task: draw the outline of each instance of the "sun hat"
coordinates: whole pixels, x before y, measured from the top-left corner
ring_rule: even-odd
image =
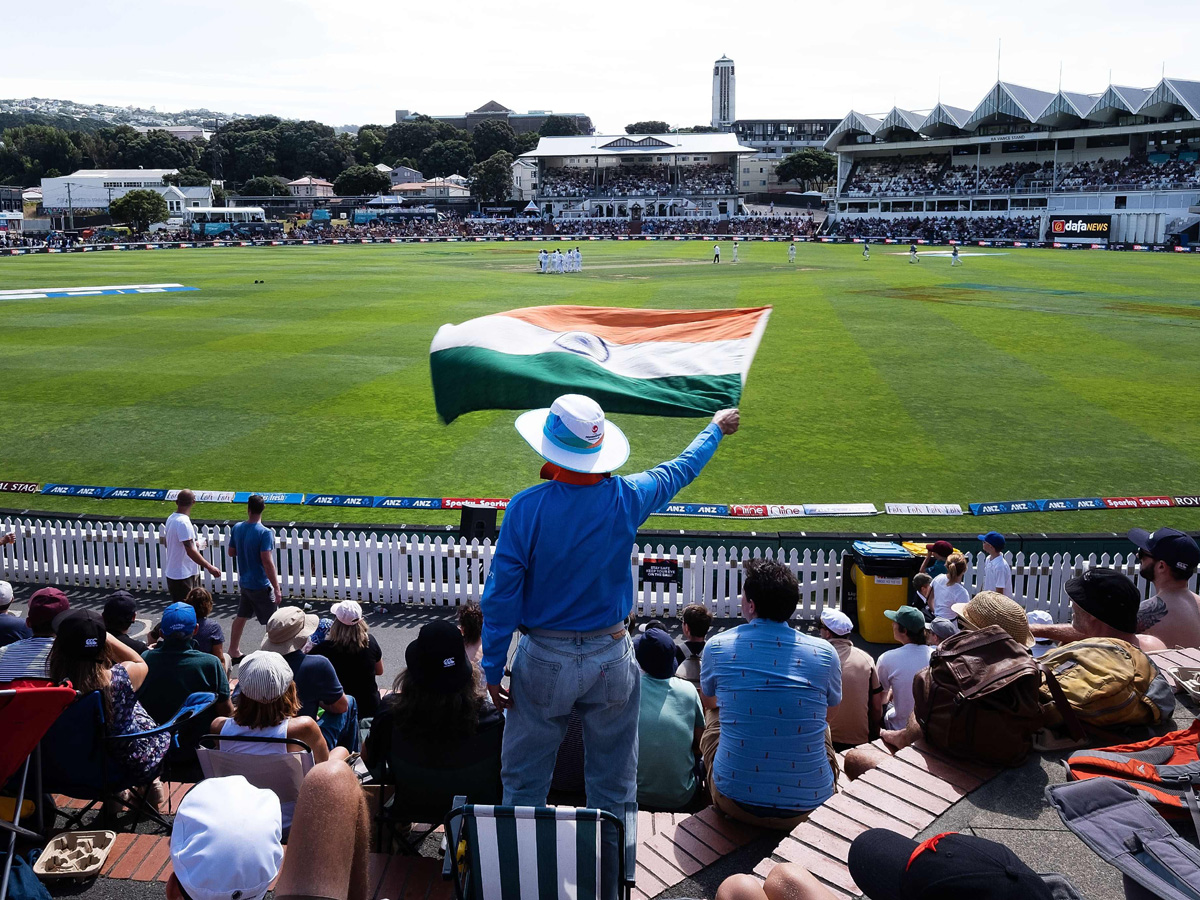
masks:
[[[203,779],[189,791],[179,805],[170,837],[170,856],[175,876],[190,900],[258,900],[266,894],[269,885],[279,872],[283,856],[280,800],[274,792],[252,786],[242,775]]]
[[[293,669],[278,652],[259,650],[246,655],[241,661],[238,671],[238,687],[241,694],[257,702],[263,703],[275,700],[282,696],[294,679]]]
[[[160,626],[160,631],[164,638],[185,635],[189,637],[194,633],[197,625],[196,609],[186,602],[176,602],[167,607],[163,614]]]
[[[826,608],[821,611],[820,619],[821,623],[832,633],[839,636],[843,636],[850,633],[853,628],[852,622],[847,615],[839,610],[831,608]]]
[[[676,670],[675,645],[669,634],[664,629],[652,628],[636,637],[634,641],[635,656],[640,667],[650,677],[658,679],[668,679],[673,676]]]
[[[85,609],[68,609],[57,616],[52,623],[55,633],[55,646],[66,652],[72,657],[95,659],[102,655],[105,649],[107,633],[101,614],[93,610]]]
[[[559,396],[550,407],[528,411],[517,418],[515,427],[526,442],[544,459],[565,469],[583,473],[605,473],[619,468],[629,457],[629,444],[624,432],[607,419],[598,403],[589,397],[577,394]]]
[[[1131,635],[1137,631],[1137,619],[1141,601],[1141,597],[1135,584],[1122,573],[1107,567],[1094,567],[1066,581],[1064,590],[1072,602],[1108,626]]]
[[[422,626],[416,639],[405,648],[405,659],[408,671],[420,686],[437,693],[451,694],[463,688],[473,679],[474,675],[471,664],[467,658],[462,634],[452,622],[445,620],[438,620]]]
[[[316,615],[306,614],[298,607],[291,606],[278,608],[268,620],[265,634],[259,648],[285,655],[302,649],[310,636],[318,627],[319,619]]]
[[[972,630],[977,630],[994,625],[999,626],[1013,638],[1028,647],[1032,646],[1034,642],[1024,610],[1016,601],[993,591],[984,591],[977,594],[967,603],[953,604],[952,609],[963,625]]]
[[[991,544],[997,551],[1003,551],[1005,546],[1005,539],[1003,535],[996,531],[990,531],[985,534],[978,535],[978,540]]]
[[[26,622],[31,629],[43,628],[51,625],[56,617],[68,609],[70,605],[67,597],[60,589],[48,587],[36,591],[30,599]]]
[[[1200,546],[1188,535],[1175,529],[1163,527],[1151,533],[1143,529],[1133,529],[1128,532],[1127,536],[1137,547],[1157,560],[1161,560],[1180,573],[1185,573],[1200,564]]]
[[[0,580],[0,608],[5,608],[11,604],[14,598],[14,593],[11,584],[6,581]]]
[[[343,625],[353,625],[362,619],[362,607],[357,601],[349,600],[343,600],[334,604],[331,608],[331,612],[336,619]]]
[[[924,615],[920,610],[914,607],[905,605],[894,611],[884,610],[884,616],[895,622],[903,629],[910,632],[920,632],[924,630],[926,622]]]
[[[939,834],[920,843],[890,830],[875,827],[859,835],[850,846],[847,861],[850,875],[861,891],[874,900],[1027,900],[1051,900],[1053,894],[1046,882],[1005,846],[983,838],[955,833]]]

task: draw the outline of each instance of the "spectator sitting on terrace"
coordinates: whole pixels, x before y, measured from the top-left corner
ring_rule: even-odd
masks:
[[[837,653],[841,664],[842,681],[841,702],[828,708],[827,717],[834,748],[839,752],[870,741],[879,733],[883,712],[883,689],[874,660],[864,651],[853,646],[848,636],[854,630],[848,615],[838,610],[827,608],[822,611],[820,637],[830,643]]]
[[[123,735],[151,730],[158,724],[142,706],[136,695],[143,685],[148,671],[147,664],[131,649],[107,634],[102,616],[93,610],[77,609],[63,612],[54,619],[55,639],[50,651],[47,667],[50,679],[57,683],[68,679],[76,690],[85,693],[99,691],[102,697],[107,735]],[[150,736],[117,742],[109,750],[130,783],[147,786],[144,799],[156,807],[162,799],[162,786],[156,776],[170,745],[170,736],[164,732]]]
[[[449,621],[437,620],[424,625],[405,651],[406,667],[394,682],[394,692],[383,700],[363,747],[363,761],[379,783],[405,786],[407,801],[423,808],[434,806],[449,811],[454,795],[466,795],[471,803],[494,804],[502,801],[501,752],[505,719],[484,695],[479,669],[468,660],[460,633]]]
[[[148,645],[143,641],[130,637],[128,632],[137,619],[137,601],[129,592],[121,590],[113,593],[106,602],[102,614],[108,633],[140,655],[145,655]]]
[[[1160,528],[1151,534],[1143,529],[1132,529],[1127,536],[1137,547],[1141,578],[1154,584],[1155,594],[1141,604],[1138,619],[1138,631],[1156,637],[1169,647],[1200,647],[1200,596],[1190,590],[1188,586],[1200,563],[1200,548],[1190,536],[1170,528]]]
[[[359,740],[357,706],[354,697],[346,695],[330,660],[323,656],[305,653],[303,649],[309,637],[316,631],[319,621],[316,615],[307,615],[298,607],[281,607],[271,616],[260,649],[277,652],[287,661],[293,672],[302,715],[316,719],[330,748],[344,747],[351,751],[357,751]],[[318,707],[323,708],[324,714],[317,718]]]
[[[26,623],[18,616],[9,610],[15,596],[11,584],[6,581],[0,581],[0,647],[22,640],[30,639],[34,635]]]
[[[211,654],[221,660],[227,674],[230,673],[232,660],[229,654],[224,653],[224,633],[219,623],[212,619],[213,601],[210,592],[203,588],[194,588],[184,600],[195,609],[197,618],[197,630],[194,640],[195,647],[202,652]]]
[[[1063,636],[1065,632],[1053,625],[1030,624],[1030,630],[1036,638],[1052,637],[1063,642],[1094,637],[1107,637],[1124,641],[1146,652],[1165,650],[1167,646],[1156,637],[1148,634],[1136,634],[1141,598],[1136,586],[1123,574],[1107,567],[1091,568],[1067,581],[1063,588],[1071,601],[1072,616],[1070,636]]]
[[[469,660],[476,666],[480,663],[482,656],[482,639],[483,617],[482,610],[478,603],[473,601],[459,608],[457,616],[458,626],[462,634],[466,652]]]
[[[786,566],[769,560],[753,559],[746,562],[740,610],[747,622],[709,640],[701,663],[701,691],[707,722],[701,745],[713,803],[724,815],[753,825],[790,831],[833,795],[837,778],[837,764],[826,719],[828,707],[841,703],[841,668],[838,654],[828,642],[800,633],[787,624],[798,603],[799,588],[795,576]]]
[[[676,657],[679,663],[675,676],[690,682],[698,691],[700,684],[700,667],[707,634],[711,627],[713,617],[707,608],[700,604],[688,604],[681,613],[681,627],[683,638],[682,646],[676,648]]]
[[[370,634],[359,603],[352,600],[342,600],[332,605],[333,622],[326,637],[311,652],[329,659],[344,690],[356,700],[359,719],[367,719],[375,716],[379,703],[379,692],[375,679],[383,674],[382,651],[374,636]]]
[[[889,729],[902,729],[908,720],[913,708],[913,680],[916,674],[928,667],[932,649],[928,644],[925,616],[912,606],[901,606],[897,611],[884,611],[885,616],[892,621],[894,638],[901,646],[883,653],[877,663],[880,682],[886,692],[885,700],[890,701],[884,714],[884,724]]]
[[[0,647],[0,683],[26,678],[43,679],[48,677],[47,663],[55,638],[53,623],[58,615],[69,609],[69,602],[65,594],[56,588],[43,588],[33,594],[30,600],[25,622],[33,636]]]
[[[912,589],[917,596],[912,599],[912,605],[923,613],[927,621],[933,619],[933,600],[934,594],[932,584],[933,580],[927,572],[919,572],[912,577]]]
[[[946,561],[946,572],[933,578],[933,607],[934,617],[953,619],[952,605],[969,602],[970,595],[963,582],[967,567],[967,560],[963,554],[956,551],[950,554]]]
[[[257,651],[247,655],[239,666],[238,697],[231,717],[216,717],[211,724],[212,732],[227,737],[254,737],[291,738],[302,742],[311,749],[314,761],[318,764],[328,759],[345,760],[349,754],[343,746],[330,749],[319,725],[312,717],[302,713],[293,669],[280,654],[269,651]],[[297,746],[281,743],[221,741],[220,748],[232,752],[269,756],[298,751]],[[282,810],[284,830],[292,824],[292,804],[284,804]]]
[[[697,691],[691,684],[674,676],[676,665],[675,645],[668,633],[660,628],[648,628],[634,642],[635,654],[642,673],[638,730],[639,742],[637,780],[637,799],[639,808],[670,812],[685,809],[695,800],[702,786],[696,772],[700,738],[704,732],[705,718]]]

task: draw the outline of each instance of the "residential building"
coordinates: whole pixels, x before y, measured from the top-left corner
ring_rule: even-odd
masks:
[[[531,110],[526,113],[518,113],[495,101],[490,101],[482,106],[461,116],[447,115],[436,115],[431,118],[471,132],[482,122],[490,120],[503,121],[510,125],[515,133],[535,132],[540,130],[548,117],[552,115],[559,115],[573,120],[581,134],[591,134],[595,130],[589,116],[581,113],[555,113],[549,110]],[[418,114],[405,110],[396,110],[396,122],[412,121],[416,119]]]
[[[423,174],[419,171],[410,167],[400,165],[389,169],[388,171],[392,186],[404,183],[423,182],[425,179]]]
[[[804,148],[821,149],[840,121],[836,119],[740,119],[732,122],[731,129],[742,145],[752,147],[757,151],[753,156],[742,159],[738,185],[743,192],[784,192],[798,189],[793,182],[780,183],[774,173],[778,163],[789,154]]]
[[[177,173],[178,169],[107,169],[103,170],[79,170],[67,176],[41,179],[42,206],[49,212],[57,214],[72,210],[76,212],[91,210],[107,212],[112,201],[133,190],[153,190],[163,195],[170,210],[172,202],[180,204],[179,211],[185,206],[212,206],[213,194],[211,186],[176,188],[165,183],[165,176]]]
[[[536,160],[524,157],[520,157],[514,160],[512,167],[512,173],[513,187],[511,196],[512,200],[528,201],[532,199],[537,189],[537,181],[538,165]]]
[[[468,188],[447,178],[436,178],[421,182],[401,183],[391,187],[391,193],[406,198],[413,198],[430,200],[437,199],[468,198],[470,193]]]
[[[334,185],[330,182],[310,175],[290,182],[287,185],[293,196],[306,197],[334,197]]]

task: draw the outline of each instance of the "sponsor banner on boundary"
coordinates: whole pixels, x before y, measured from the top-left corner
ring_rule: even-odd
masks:
[[[0,492],[35,494],[40,491],[40,483],[33,482],[0,481]]]
[[[375,498],[373,496],[359,495],[319,494],[305,495],[304,504],[305,506],[346,507],[368,508],[373,507]]]
[[[100,486],[96,486],[61,484],[45,484],[40,492],[44,495],[75,496],[102,498],[105,492],[112,489]]]
[[[443,509],[443,502],[441,498],[426,498],[404,497],[376,496],[374,504],[374,508],[421,509]]]
[[[976,516],[1025,512],[1033,512],[1038,510],[1038,500],[1022,500],[1020,501],[988,502],[982,503],[970,503],[969,507],[972,514]]]
[[[885,503],[886,513],[890,515],[917,516],[960,516],[964,514],[961,504],[901,503]]]
[[[305,494],[301,493],[275,492],[240,491],[235,492],[233,502],[238,503],[246,503],[252,495],[258,494],[262,497],[265,504],[303,505]]]

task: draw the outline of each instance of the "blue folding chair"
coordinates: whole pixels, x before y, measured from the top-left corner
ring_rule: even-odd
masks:
[[[129,800],[121,799],[120,792],[148,783],[160,774],[163,763],[150,779],[135,778],[125,770],[114,751],[122,743],[164,733],[169,734],[173,745],[178,746],[178,730],[186,722],[204,713],[216,703],[216,695],[210,691],[190,694],[179,711],[168,721],[147,731],[108,736],[101,692],[94,691],[79,698],[61,714],[40,744],[40,790],[90,801],[85,808],[73,814],[59,810],[71,827],[77,827],[84,816],[99,803],[118,803],[138,815],[146,815],[170,830],[170,823],[151,805],[135,794]]]
[[[443,877],[452,879],[457,900],[502,900],[513,897],[536,896],[541,900],[601,900],[607,896],[629,899],[634,883],[626,864],[633,848],[625,846],[626,830],[620,818],[605,810],[565,807],[522,807],[461,804],[449,813],[444,823],[448,846],[443,867]]]

